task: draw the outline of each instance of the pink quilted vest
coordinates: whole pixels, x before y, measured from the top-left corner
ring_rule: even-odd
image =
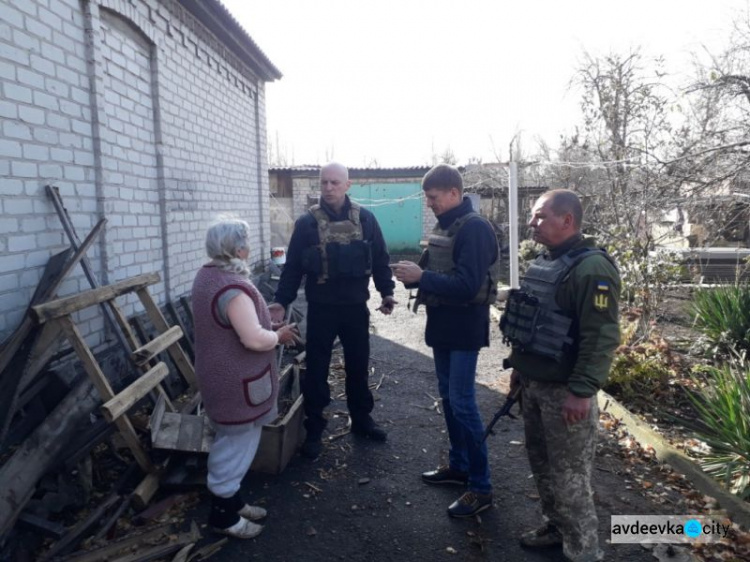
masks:
[[[200,269],[194,281],[192,293],[192,303],[195,326],[195,370],[206,413],[213,422],[221,424],[242,424],[254,421],[271,422],[277,415],[278,375],[274,349],[261,352],[246,349],[231,325],[222,323],[218,313],[218,300],[222,293],[229,289],[240,289],[253,300],[261,326],[265,329],[271,329],[271,320],[267,305],[257,288],[244,276],[224,271],[210,263]]]

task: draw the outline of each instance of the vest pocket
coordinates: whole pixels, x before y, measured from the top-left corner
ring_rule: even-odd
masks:
[[[257,406],[263,404],[272,396],[273,388],[271,365],[268,365],[259,375],[253,376],[243,379],[243,388],[246,402],[252,406]]]

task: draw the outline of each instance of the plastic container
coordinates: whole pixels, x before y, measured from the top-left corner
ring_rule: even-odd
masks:
[[[279,266],[286,264],[286,247],[272,247],[271,250],[271,259],[273,263]]]

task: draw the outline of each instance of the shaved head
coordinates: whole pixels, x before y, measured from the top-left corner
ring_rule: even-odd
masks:
[[[321,168],[320,175],[323,176],[324,172],[335,172],[347,182],[349,178],[348,170],[345,166],[337,162],[329,162]]]
[[[320,198],[336,212],[340,211],[343,207],[346,201],[346,193],[351,185],[347,168],[341,164],[336,162],[330,162],[321,168],[320,173]]]
[[[569,213],[572,215],[575,226],[580,230],[583,218],[583,207],[577,194],[570,190],[564,189],[556,189],[545,193],[541,196],[549,201],[551,211],[557,216],[562,216]]]
[[[557,247],[571,238],[580,235],[583,212],[580,200],[576,194],[569,190],[559,189],[546,192],[538,198],[532,209],[531,218],[528,224],[532,231],[533,239],[550,249]]]

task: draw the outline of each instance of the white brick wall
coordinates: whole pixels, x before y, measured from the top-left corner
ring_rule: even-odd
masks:
[[[188,293],[196,270],[204,260],[203,238],[207,225],[218,213],[233,212],[252,224],[256,261],[267,262],[270,246],[268,186],[265,157],[265,103],[263,83],[175,0],[0,0],[0,342],[19,324],[49,258],[67,247],[67,238],[44,188],[48,184],[57,185],[81,239],[103,215],[108,219],[106,230],[87,254],[98,278],[107,283],[155,270],[164,280],[150,291],[160,302]],[[85,312],[76,319],[89,344],[102,343],[102,316]],[[64,296],[90,287],[79,267],[58,293]],[[141,310],[136,298],[123,303],[128,314]],[[87,25],[94,30],[89,38],[85,31]]]

